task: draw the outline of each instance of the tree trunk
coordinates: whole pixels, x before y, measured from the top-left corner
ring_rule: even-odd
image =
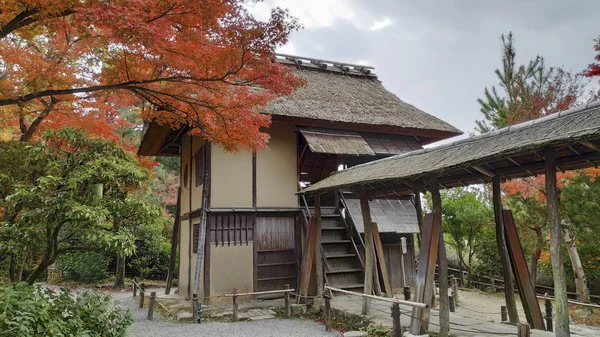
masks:
[[[535,287],[537,279],[537,266],[542,250],[544,242],[542,234],[541,227],[536,223],[534,230],[536,234],[537,240],[535,249],[532,255],[531,265],[530,270],[530,275],[532,283]]]
[[[33,272],[34,273],[30,274],[26,281],[26,282],[30,284],[34,284],[43,274],[52,263],[54,263],[55,259],[56,258],[49,258],[45,255],[42,260],[38,266]]]
[[[115,277],[115,283],[114,287],[118,289],[126,287],[125,286],[124,280],[125,278],[125,266],[126,258],[124,254],[119,254],[118,253],[117,258]]]
[[[440,331],[438,336],[443,337],[448,336],[450,329],[450,316],[448,290],[448,268],[445,244],[444,240],[443,227],[440,230],[438,246],[439,286],[440,297],[439,302],[439,317]],[[433,212],[437,216],[441,217],[442,213],[442,203],[437,180],[434,180],[431,184],[430,190],[432,195]]]
[[[565,337],[570,336],[569,317],[565,270],[564,265],[564,252],[562,248],[563,238],[559,213],[559,204],[556,181],[556,162],[554,154],[551,149],[544,154],[545,160],[545,170],[547,207],[550,237],[550,248],[555,297],[555,335],[558,337]]]
[[[518,324],[519,320],[514,293],[513,281],[511,265],[508,252],[504,230],[504,221],[502,211],[500,180],[500,176],[494,176],[492,179],[493,197],[493,201],[496,229],[496,238],[499,255],[503,269],[504,289],[505,299],[510,322]]]
[[[578,301],[585,303],[590,303],[590,295],[582,264],[580,260],[575,242],[573,231],[571,226],[567,225],[563,226],[564,235],[564,239],[571,262],[573,269],[575,277],[576,291]]]
[[[14,254],[11,254],[10,256],[9,271],[9,278],[11,283],[16,283],[19,281],[20,281],[17,277],[18,273],[17,272],[17,263]]]

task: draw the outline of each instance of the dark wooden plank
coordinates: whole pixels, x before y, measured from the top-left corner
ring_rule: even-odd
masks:
[[[307,238],[305,245],[302,264],[300,282],[300,295],[307,296],[308,294],[308,289],[310,282],[310,277],[314,260],[314,256],[316,244],[317,225],[316,220],[313,216],[309,222],[309,228]]]
[[[511,264],[506,242],[504,227],[504,222],[502,210],[502,200],[499,175],[492,178],[493,201],[496,229],[496,240],[500,258],[503,269],[503,278],[506,285],[504,289],[505,298],[510,322],[513,323],[518,323],[519,321],[514,293],[512,278]]]
[[[423,223],[423,228],[421,242],[421,247],[419,255],[419,260],[415,283],[415,292],[413,302],[428,303],[432,294],[435,271],[440,233],[441,227],[441,223],[437,220],[441,217],[435,216],[432,212],[425,215]],[[422,335],[422,324],[428,321],[421,322],[426,314],[426,310],[422,310],[418,308],[413,308],[410,330],[413,335]]]
[[[545,330],[544,321],[535,292],[535,288],[532,283],[528,268],[512,213],[510,210],[503,210],[504,222],[504,227],[509,255],[522,303],[528,323],[535,329]]]
[[[390,280],[387,267],[385,261],[385,257],[381,240],[378,229],[377,223],[374,222],[372,223],[373,239],[376,253],[384,283],[384,287],[386,292],[386,295],[391,296],[393,295],[392,289],[390,284]]]

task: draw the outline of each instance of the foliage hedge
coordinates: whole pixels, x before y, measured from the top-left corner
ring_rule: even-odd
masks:
[[[129,312],[119,307],[110,295],[94,291],[80,291],[74,292],[67,289],[55,290],[21,283],[16,285],[0,284],[0,335],[17,337],[26,336],[69,336],[92,337],[117,337],[126,336],[127,327],[133,323],[132,318]]]
[[[91,283],[100,281],[106,279],[108,276],[108,266],[111,259],[104,254],[99,252],[88,251],[90,252],[76,252],[68,253],[58,257],[56,263],[56,269],[62,272],[62,277],[67,280],[85,282]]]

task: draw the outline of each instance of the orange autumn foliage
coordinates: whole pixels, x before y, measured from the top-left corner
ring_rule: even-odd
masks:
[[[240,146],[251,149],[264,146],[268,137],[258,129],[270,125],[269,117],[258,113],[270,100],[282,95],[288,95],[303,82],[293,74],[294,69],[271,61],[275,48],[285,43],[290,33],[299,28],[298,23],[283,10],[275,8],[268,21],[258,21],[247,12],[242,1],[116,0],[112,1],[88,0],[8,0],[3,2],[0,14],[0,126],[13,130],[21,140],[28,140],[44,128],[75,126],[109,138],[115,138],[115,127],[119,125],[118,108],[125,106],[135,106],[144,118],[176,128],[186,124],[192,127],[191,133],[200,135],[233,150]]]
[[[539,176],[517,179],[508,181],[502,185],[504,192],[509,196],[519,196],[525,198],[530,198],[535,200],[539,203],[546,203],[545,186],[545,175],[537,175]],[[557,172],[557,188],[559,189],[569,183],[569,181],[577,175],[578,171]],[[593,183],[600,175],[600,168],[594,168],[587,168],[582,170],[590,179]]]

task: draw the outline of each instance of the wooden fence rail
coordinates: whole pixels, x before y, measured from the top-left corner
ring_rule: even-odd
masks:
[[[285,289],[280,290],[262,291],[258,292],[238,293],[234,293],[223,295],[226,297],[232,297],[233,312],[232,321],[237,322],[239,318],[238,311],[238,306],[237,297],[242,296],[249,296],[270,294],[274,294],[285,293],[285,317],[289,318],[291,315],[290,294],[296,289],[290,289],[289,284],[285,284]]]

